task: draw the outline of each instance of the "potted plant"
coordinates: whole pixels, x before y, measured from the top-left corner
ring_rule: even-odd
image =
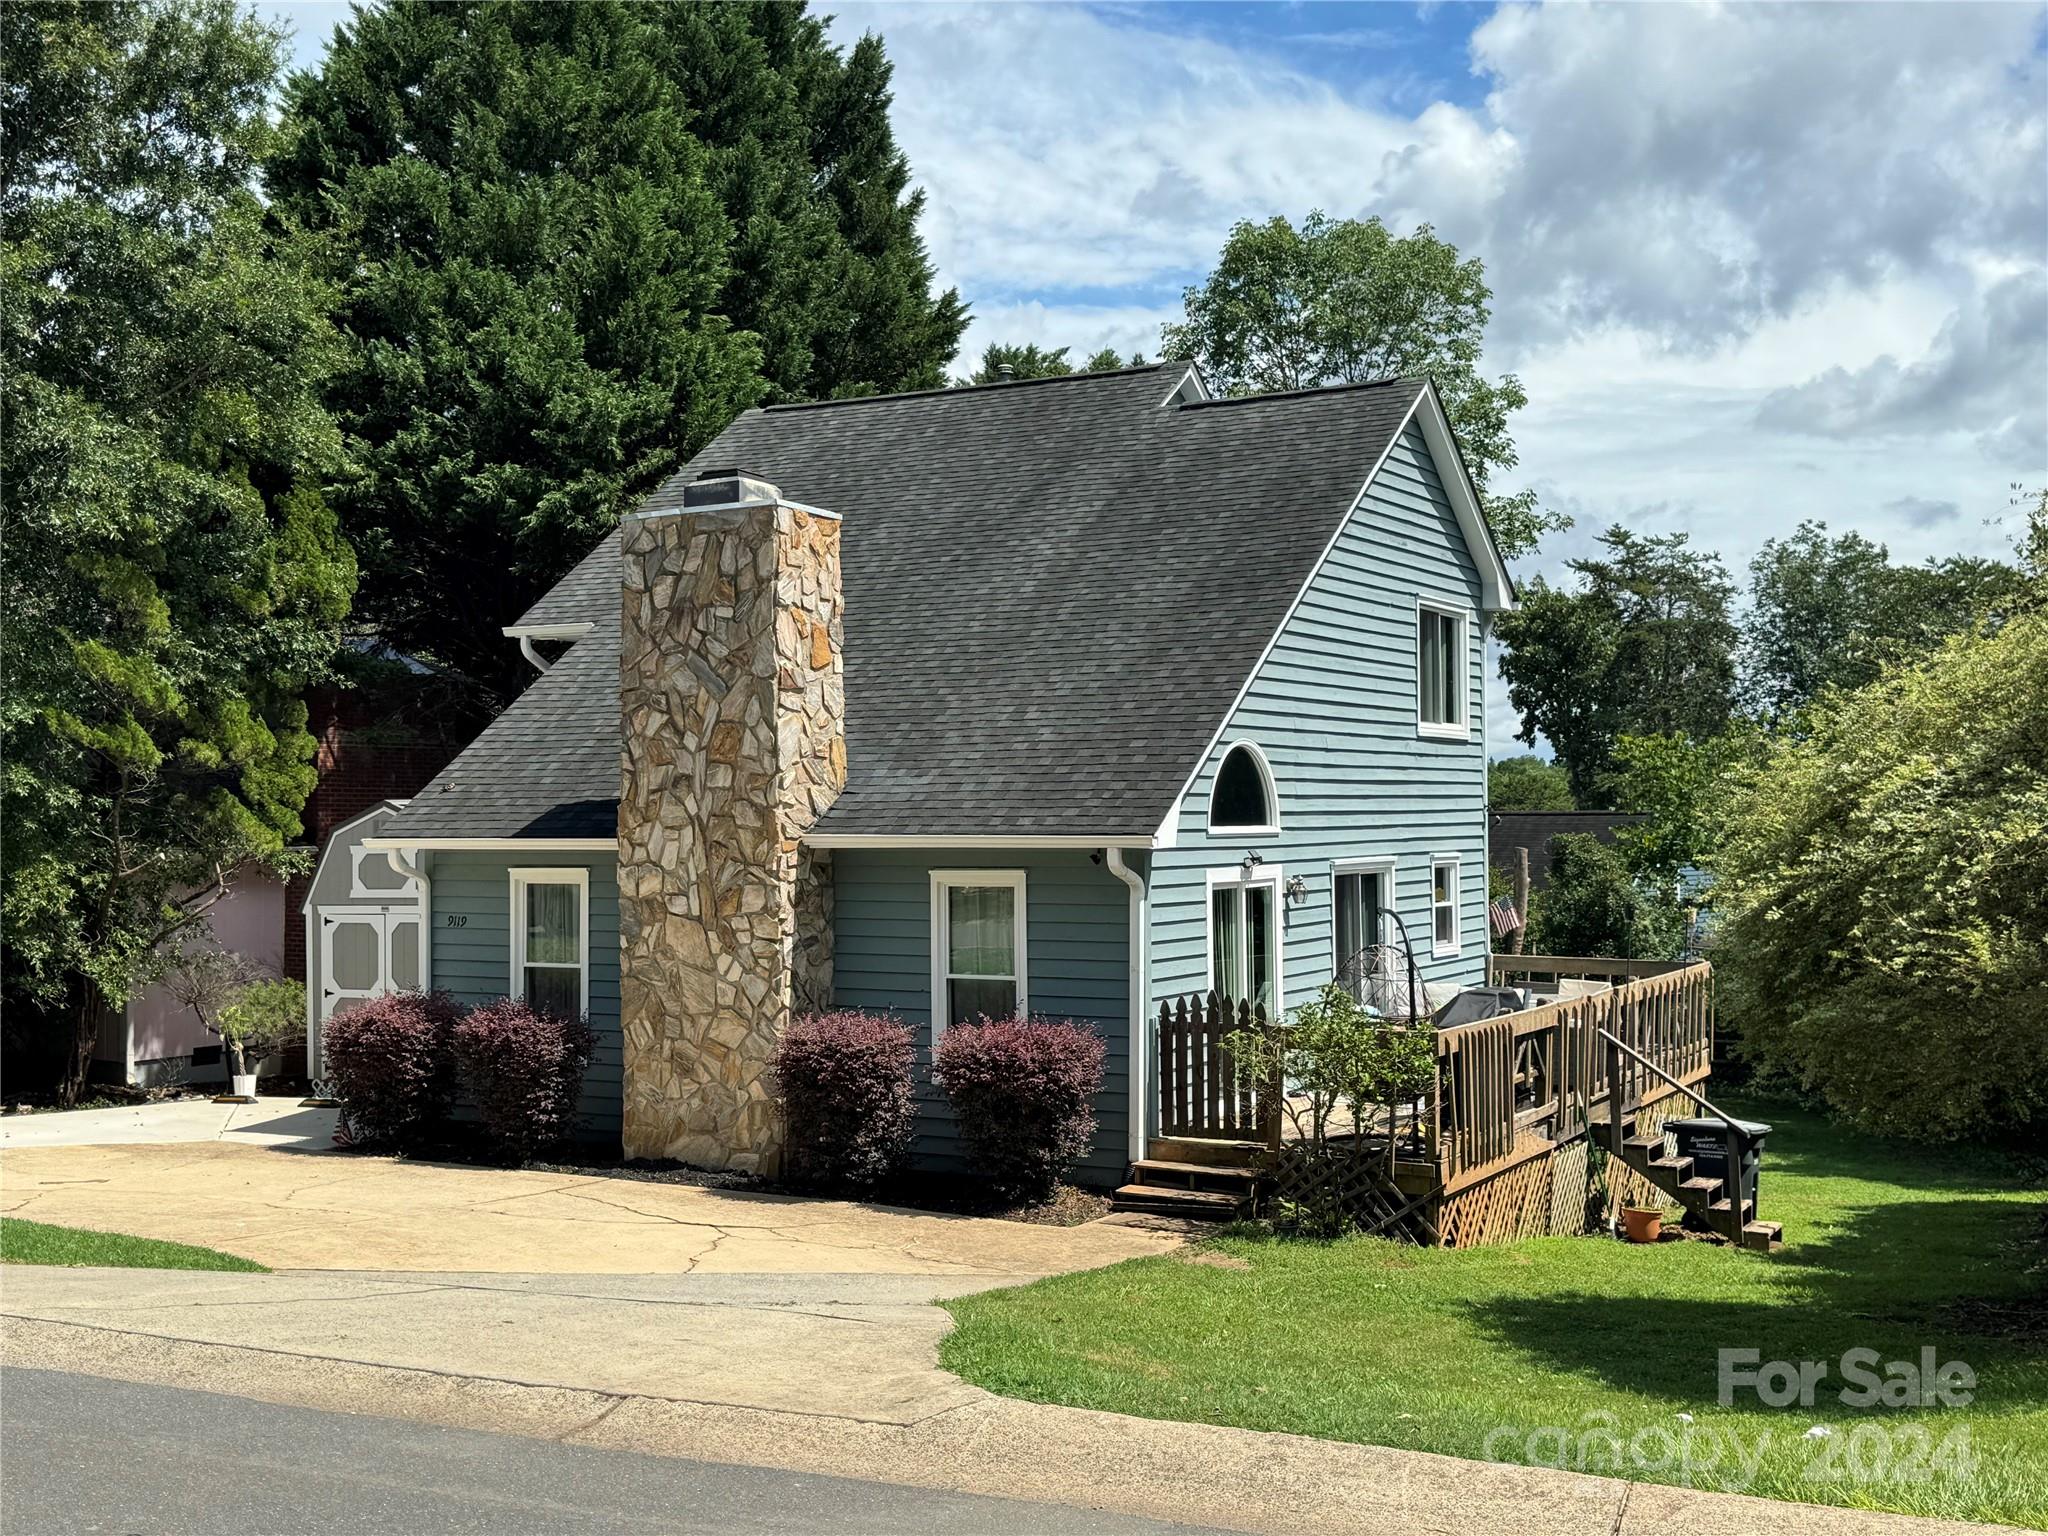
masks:
[[[254,1098],[259,1064],[263,1059],[297,1039],[304,1029],[306,998],[304,985],[294,980],[278,979],[252,982],[239,987],[220,1011],[213,1027],[229,1053],[234,1093],[237,1097]]]
[[[1631,1202],[1622,1212],[1623,1227],[1628,1241],[1640,1244],[1654,1244],[1660,1240],[1663,1214],[1662,1207]]]

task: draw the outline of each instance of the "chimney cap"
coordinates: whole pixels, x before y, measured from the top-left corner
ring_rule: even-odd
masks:
[[[784,499],[779,487],[751,471],[735,467],[721,467],[701,472],[693,482],[683,488],[684,509],[741,505],[779,503]]]

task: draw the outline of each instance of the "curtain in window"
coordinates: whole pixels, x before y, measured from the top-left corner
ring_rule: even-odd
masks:
[[[1273,911],[1274,889],[1269,883],[1247,887],[1243,892],[1247,915],[1247,942],[1250,989],[1250,1000],[1265,1007],[1270,1018],[1273,1014],[1274,996],[1274,950]]]
[[[1438,628],[1438,615],[1423,609],[1419,612],[1418,647],[1420,673],[1420,693],[1423,721],[1430,723],[1442,723],[1441,704],[1443,689],[1443,660]]]
[[[1015,890],[1010,887],[953,887],[947,888],[948,990],[948,1023],[957,1023],[982,1015],[998,1019],[1014,1015],[1017,1007],[1015,936]]]
[[[527,909],[526,960],[531,964],[579,965],[580,924],[578,910],[579,888],[568,884],[534,884],[527,886]]]
[[[1224,998],[1235,1000],[1244,998],[1243,944],[1241,892],[1233,887],[1212,891],[1212,989]]]
[[[523,985],[524,999],[537,1010],[570,1020],[582,1014],[581,891],[576,885],[537,883],[526,886],[526,919]]]

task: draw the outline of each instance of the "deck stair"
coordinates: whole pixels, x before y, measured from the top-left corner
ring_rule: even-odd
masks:
[[[1149,1155],[1130,1164],[1128,1181],[1114,1192],[1113,1205],[1116,1210],[1209,1221],[1227,1221],[1242,1215],[1250,1206],[1258,1176],[1253,1163],[1264,1144],[1256,1142],[1174,1138],[1153,1140],[1147,1147]]]
[[[1621,1161],[1684,1209],[1688,1216],[1742,1248],[1770,1252],[1779,1246],[1782,1238],[1781,1223],[1757,1220],[1755,1199],[1745,1200],[1738,1216],[1720,1178],[1694,1175],[1692,1159],[1667,1155],[1663,1133],[1631,1133],[1619,1143]]]

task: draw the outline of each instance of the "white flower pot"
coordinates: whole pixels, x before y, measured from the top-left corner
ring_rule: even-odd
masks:
[[[252,1098],[256,1096],[257,1074],[252,1072],[232,1074],[232,1090],[235,1095]]]

